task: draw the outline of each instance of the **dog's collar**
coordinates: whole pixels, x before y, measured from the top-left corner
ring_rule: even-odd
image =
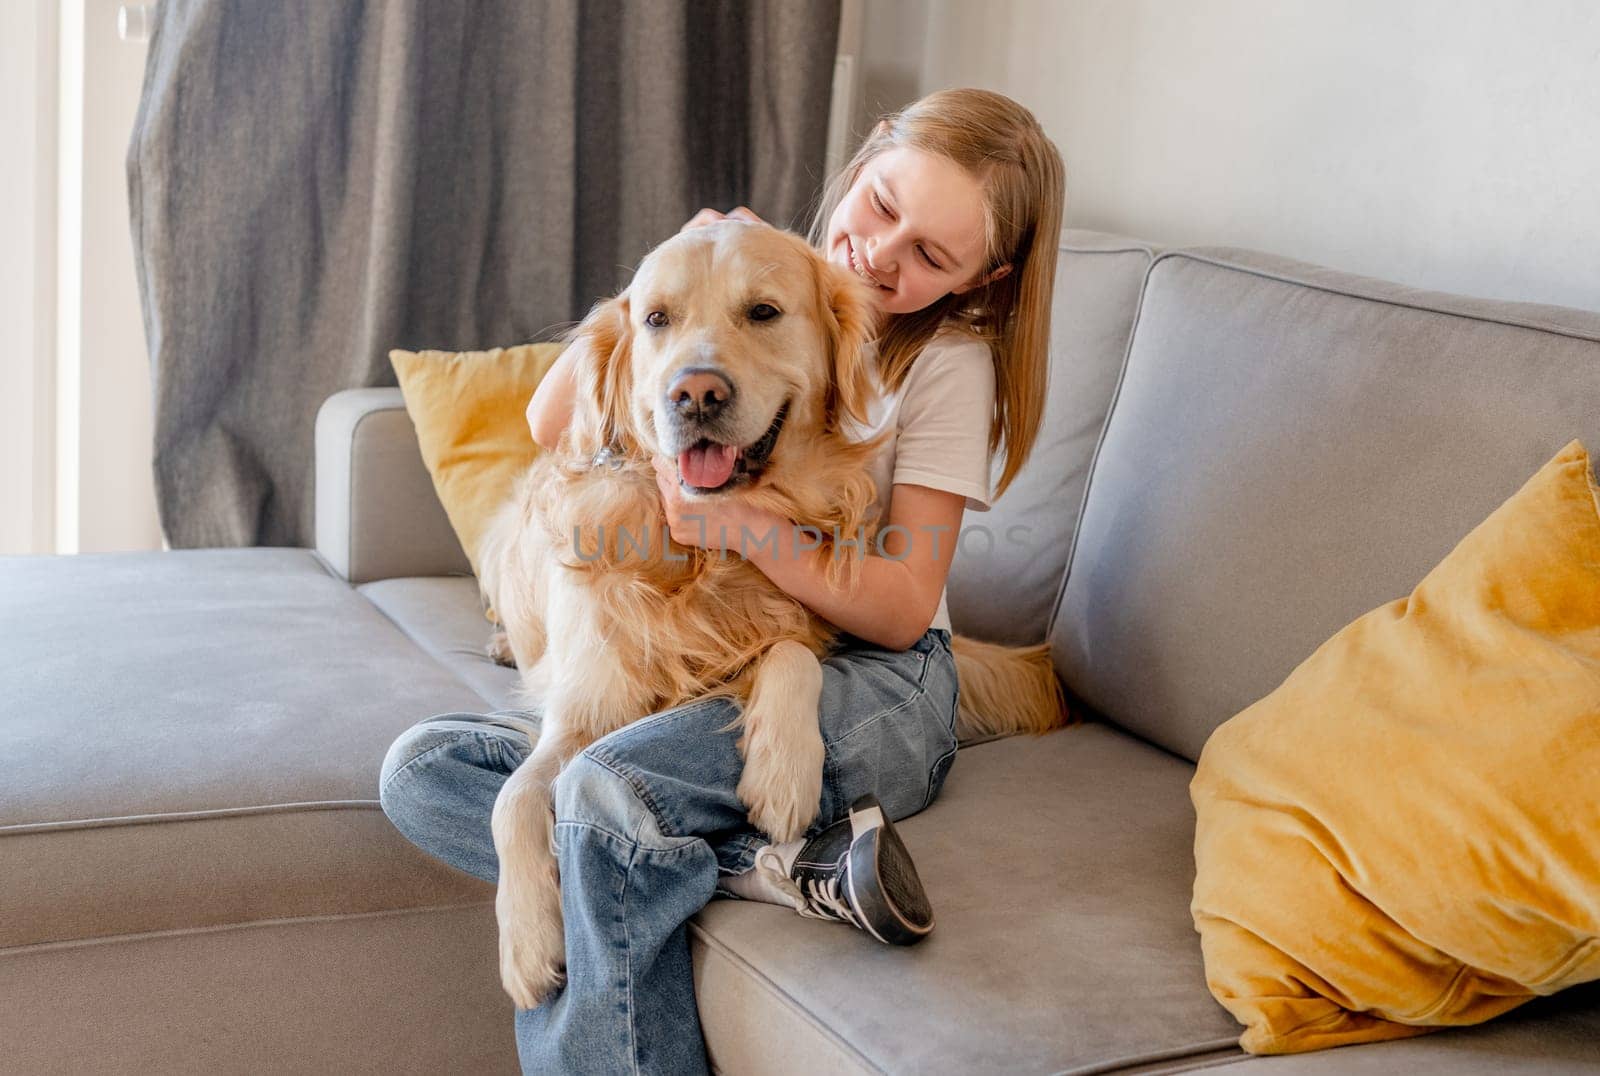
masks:
[[[622,468],[624,461],[619,446],[613,444],[602,447],[594,456],[591,461],[591,467],[606,466],[614,470]]]

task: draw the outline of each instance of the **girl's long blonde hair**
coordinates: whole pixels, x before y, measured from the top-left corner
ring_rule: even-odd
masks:
[[[1037,436],[1047,391],[1050,312],[1058,244],[1065,204],[1064,166],[1059,153],[1030,111],[1002,94],[976,89],[951,89],[930,94],[878,122],[853,157],[825,186],[808,235],[814,247],[826,249],[828,221],[870,160],[887,149],[906,146],[945,157],[972,174],[985,192],[985,258],[976,280],[1009,262],[1013,268],[1008,275],[959,295],[949,294],[920,311],[889,317],[877,341],[879,377],[887,391],[898,390],[915,359],[947,319],[990,344],[996,379],[996,409],[988,443],[991,454],[1004,447],[1005,463],[994,495],[1003,493],[1023,465]]]

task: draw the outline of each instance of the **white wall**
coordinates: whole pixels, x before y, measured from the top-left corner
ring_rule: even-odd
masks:
[[[864,112],[894,107],[933,89],[970,84],[1008,93],[1033,110],[1063,153],[1068,175],[1068,224],[1132,235],[1165,244],[1242,246],[1417,286],[1474,295],[1600,309],[1600,5],[1587,0],[1337,0],[983,0],[866,0]],[[920,52],[914,87],[905,77]]]

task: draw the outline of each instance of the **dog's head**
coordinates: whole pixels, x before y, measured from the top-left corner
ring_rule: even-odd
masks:
[[[685,231],[654,249],[643,261],[625,293],[597,305],[575,332],[574,343],[584,345],[577,369],[577,394],[571,435],[574,452],[589,453],[616,444],[626,453],[656,454],[677,460],[681,487],[693,495],[715,495],[750,486],[784,467],[786,440],[836,434],[845,415],[863,421],[871,390],[865,347],[875,328],[877,313],[867,286],[852,274],[830,264],[798,236],[764,225],[731,220]]]

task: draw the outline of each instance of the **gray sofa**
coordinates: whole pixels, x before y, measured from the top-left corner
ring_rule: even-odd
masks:
[[[1191,917],[1193,764],[1210,730],[1274,686],[1325,638],[1364,611],[1403,594],[1464,535],[1574,435],[1600,450],[1600,313],[1438,295],[1237,249],[1171,250],[1097,233],[1068,231],[1061,250],[1046,431],[1023,477],[982,523],[1021,541],[967,547],[950,585],[956,628],[999,641],[1050,640],[1062,679],[1092,713],[1089,722],[1048,735],[967,745],[936,804],[903,825],[940,920],[928,943],[901,951],[767,905],[714,901],[690,925],[707,1047],[720,1072],[1168,1072],[1249,1066],[1273,1074],[1595,1071],[1600,1061],[1600,983],[1537,1000],[1491,1023],[1403,1041],[1280,1058],[1249,1057],[1235,1045],[1240,1028],[1209,994]],[[482,657],[487,628],[466,563],[434,495],[397,389],[361,389],[330,398],[317,423],[317,547],[3,559],[0,573],[0,1072],[513,1073],[511,1006],[497,985],[492,889],[419,853],[390,827],[377,802],[378,764],[397,733],[427,715],[504,708],[513,674]]]

